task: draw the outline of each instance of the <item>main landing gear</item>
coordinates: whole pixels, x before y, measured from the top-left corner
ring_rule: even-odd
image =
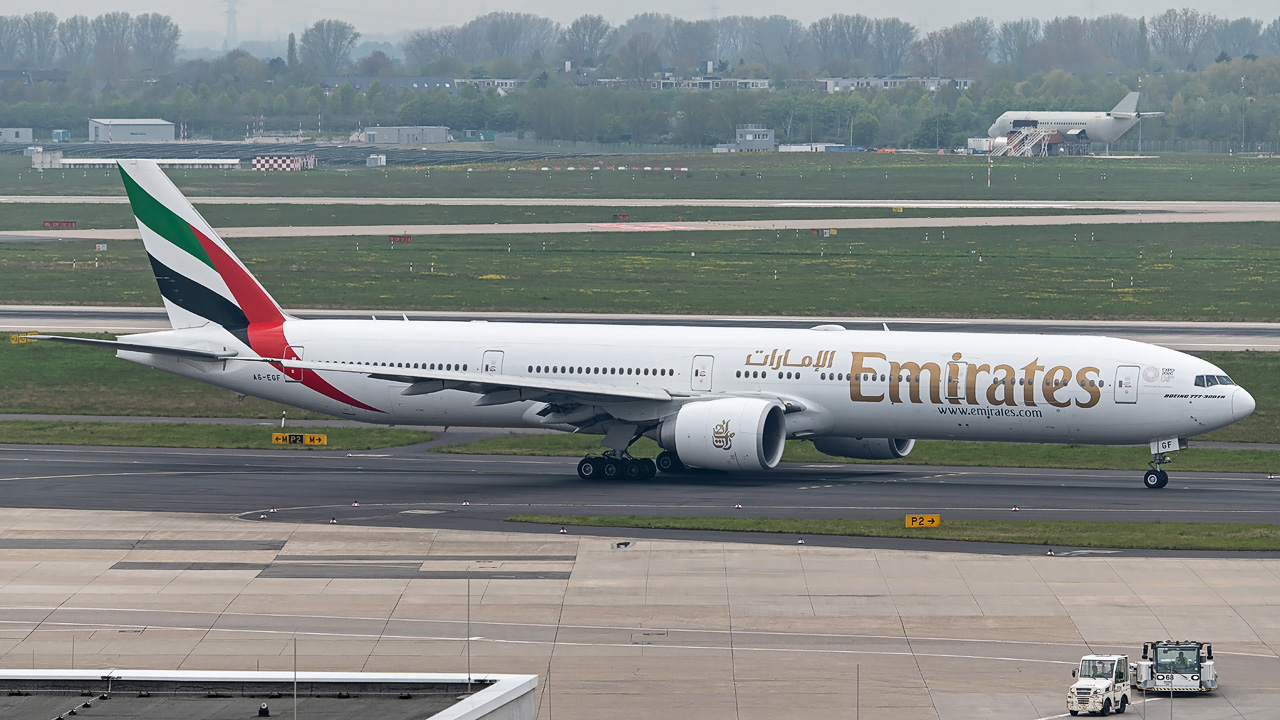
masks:
[[[1161,464],[1173,462],[1169,456],[1162,453],[1155,453],[1149,464],[1150,469],[1144,474],[1143,481],[1145,487],[1149,489],[1160,489],[1165,487],[1169,481],[1168,473],[1160,468]]]
[[[638,481],[651,479],[658,473],[658,467],[654,460],[643,458],[635,458],[625,455],[617,457],[608,452],[602,456],[584,458],[578,463],[577,471],[580,478],[586,480],[600,478],[612,479],[619,478]]]

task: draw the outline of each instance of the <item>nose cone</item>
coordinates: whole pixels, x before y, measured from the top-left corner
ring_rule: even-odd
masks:
[[[992,124],[988,129],[988,137],[996,137],[1000,135],[998,128],[999,123],[997,122]]]
[[[1256,407],[1256,403],[1252,395],[1242,388],[1237,387],[1232,396],[1232,414],[1235,421],[1241,421],[1252,413]]]

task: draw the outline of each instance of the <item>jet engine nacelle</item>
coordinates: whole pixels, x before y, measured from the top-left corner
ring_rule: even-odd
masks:
[[[869,460],[883,460],[898,459],[906,456],[913,450],[915,439],[873,438],[825,437],[812,440],[816,449],[824,454],[841,457]]]
[[[683,406],[673,420],[663,423],[659,431],[659,440],[663,447],[674,452],[685,465],[713,470],[740,471],[762,470],[776,467],[783,454],[786,432],[783,408],[775,402],[751,398],[727,398],[718,400],[692,402]]]

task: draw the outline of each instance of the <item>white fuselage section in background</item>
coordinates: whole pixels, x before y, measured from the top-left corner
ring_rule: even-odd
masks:
[[[1229,424],[1253,411],[1254,400],[1238,386],[1196,387],[1196,376],[1226,374],[1202,359],[1157,346],[1095,336],[1018,335],[522,323],[343,320],[288,320],[283,327],[290,346],[307,363],[369,364],[370,373],[394,374],[394,367],[443,369],[481,377],[488,372],[616,387],[666,390],[672,400],[605,400],[596,404],[615,417],[662,418],[687,402],[718,397],[759,397],[787,403],[786,428],[788,438],[832,436],[1101,444],[1138,444],[1202,434]],[[519,401],[477,407],[476,393],[452,390],[404,396],[409,383],[375,378],[359,373],[316,370],[328,383],[367,408],[322,395],[267,363],[232,358],[215,364],[122,350],[122,358],[254,396],[339,417],[382,424],[517,427],[539,427],[541,402]],[[217,325],[132,336],[121,339],[197,348],[227,347],[254,358],[253,351]]]
[[[1073,112],[1021,111],[1004,113],[988,128],[988,136],[993,138],[1004,137],[1011,133],[1025,128],[1032,129],[1054,130],[1071,139],[1073,131],[1080,135],[1079,139],[1097,142],[1110,143],[1115,141],[1139,122],[1140,116],[1132,112],[1123,117],[1115,117],[1109,112]]]

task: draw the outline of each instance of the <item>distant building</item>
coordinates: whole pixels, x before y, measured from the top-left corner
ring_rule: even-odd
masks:
[[[39,83],[65,83],[69,77],[69,72],[64,70],[0,70],[0,83],[15,82],[24,85],[33,85]]]
[[[33,169],[111,169],[117,167],[118,160],[110,158],[63,158],[63,150],[46,150],[37,146],[31,154]],[[183,169],[209,169],[236,170],[240,169],[240,160],[232,158],[228,159],[198,158],[157,158],[153,160],[160,168]]]
[[[351,84],[356,91],[367,93],[375,82],[379,83],[384,94],[395,94],[406,91],[421,93],[440,89],[456,95],[458,83],[452,77],[422,76],[331,76],[320,79],[323,85],[330,92],[345,84]]]
[[[174,123],[154,118],[144,118],[140,119],[90,119],[88,125],[90,142],[108,142],[113,143],[136,142],[173,142],[175,138],[175,127]]]
[[[33,142],[33,128],[10,128],[0,128],[0,143],[24,143],[29,144]]]
[[[883,89],[901,87],[914,82],[923,85],[932,92],[936,92],[940,87],[949,85],[963,91],[967,89],[972,82],[972,78],[962,78],[919,76],[868,76],[849,78],[824,78],[814,81],[818,88],[830,94],[840,92],[868,89]]]
[[[715,145],[713,152],[720,153],[747,152],[772,152],[778,149],[774,131],[762,125],[751,124],[737,125],[735,143]]]
[[[252,170],[259,171],[299,171],[316,168],[316,157],[314,153],[264,153],[253,156],[251,166]]]
[[[502,93],[507,91],[524,87],[527,81],[523,79],[499,78],[489,78],[460,78],[455,80],[456,85],[469,84],[473,85],[482,92],[492,87]]]
[[[362,135],[364,142],[372,144],[393,145],[426,144],[438,144],[450,142],[449,128],[441,126],[380,126],[364,129]]]

